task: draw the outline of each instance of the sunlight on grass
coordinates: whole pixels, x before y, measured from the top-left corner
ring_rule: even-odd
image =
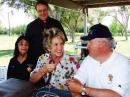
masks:
[[[124,55],[128,57],[130,57],[130,47],[129,42],[130,44],[130,39],[126,41],[124,37],[115,37],[115,39],[117,42],[116,51],[117,51]]]
[[[13,52],[13,50],[0,50],[0,57],[3,57],[12,56]]]
[[[0,50],[3,50],[14,49],[15,42],[18,36],[10,36],[4,35],[0,35],[0,42],[1,46],[0,44]]]
[[[13,56],[13,51],[15,43],[16,40],[18,36],[12,36],[0,35],[0,45],[1,43],[0,48],[0,66],[7,66],[11,57]]]

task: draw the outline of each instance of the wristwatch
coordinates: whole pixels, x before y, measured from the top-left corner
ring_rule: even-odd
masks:
[[[82,94],[80,95],[86,95],[86,89],[87,88],[83,87],[80,93]]]

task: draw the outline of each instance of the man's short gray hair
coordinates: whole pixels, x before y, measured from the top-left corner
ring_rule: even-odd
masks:
[[[111,38],[102,38],[102,40],[103,40],[107,43],[110,48],[115,49],[116,48],[116,44],[117,44],[115,40]]]

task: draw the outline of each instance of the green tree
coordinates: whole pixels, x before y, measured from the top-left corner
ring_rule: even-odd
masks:
[[[122,27],[123,31],[122,30],[122,35],[125,36],[126,40],[128,40],[128,34],[127,36],[128,30],[128,24],[130,12],[130,6],[121,6],[119,7],[118,8],[118,9],[113,11],[112,17],[116,20],[115,21],[119,22]]]
[[[54,18],[60,20],[58,21],[62,21],[61,22],[67,31],[67,33],[68,31],[71,38],[72,38],[72,42],[74,42],[75,33],[78,25],[78,21],[81,15],[80,14],[78,11],[71,10],[55,6],[51,5],[49,9],[49,13],[51,17],[52,16]],[[4,2],[5,2],[10,6],[14,7],[18,9],[18,8],[22,8],[26,11],[24,12],[30,13],[35,17],[36,17],[36,13],[34,9],[34,2],[35,4],[36,0],[18,0],[20,1],[14,0],[4,0]]]
[[[19,25],[15,27],[14,27],[11,29],[12,35],[20,35],[24,33],[26,29],[26,25]]]
[[[106,11],[99,9],[95,9],[95,13],[97,18],[97,22],[100,23],[101,23],[103,19],[107,16],[108,16],[109,11],[104,10]]]
[[[8,29],[7,29],[4,27],[2,27],[4,26],[0,24],[0,34],[8,34]]]
[[[97,9],[91,9],[89,10],[87,19],[90,26],[91,26],[98,23],[102,23],[103,19],[107,16],[109,15],[109,11],[104,10],[100,8],[95,8]]]
[[[70,42],[74,42],[75,40],[75,34],[77,30],[78,27],[81,27],[79,25],[81,24],[82,18],[82,14],[78,11],[76,11],[60,7],[54,6],[53,7],[50,11],[50,15],[54,18],[60,21],[63,25],[68,36],[69,35],[71,37],[72,41]]]
[[[50,5],[49,11],[49,15],[54,18],[60,21],[61,19],[62,12],[65,10],[64,8],[52,5]]]
[[[18,8],[17,9],[21,8],[25,10],[26,12],[30,10],[28,9],[33,9],[31,8],[35,6],[34,5],[36,1],[37,0],[3,0],[2,4],[3,3],[4,3],[8,4],[10,7]]]
[[[73,10],[65,10],[67,9],[63,10],[61,16],[61,20],[62,24],[66,27],[72,40],[73,43],[74,41],[74,39],[77,27],[78,27],[78,22],[81,16],[80,12],[77,12]],[[80,22],[81,22],[81,21],[80,20]]]
[[[0,8],[2,4],[2,0],[0,0]]]
[[[123,31],[121,24],[118,22],[114,20],[113,21],[111,24],[112,25],[109,25],[110,30],[114,36],[120,35],[118,36],[122,35],[122,29]]]

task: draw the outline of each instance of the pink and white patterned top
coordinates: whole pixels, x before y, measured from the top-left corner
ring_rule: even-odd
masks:
[[[68,90],[68,88],[66,84],[67,79],[71,77],[73,77],[73,76],[76,72],[80,66],[78,63],[77,59],[73,56],[66,55],[64,54],[62,58],[61,57],[61,61],[56,65],[56,68],[52,73],[50,81],[50,85],[56,88],[56,89],[67,90]],[[31,74],[38,71],[38,70],[46,64],[49,64],[49,58],[50,56],[47,52],[46,54],[42,54],[39,58],[37,62],[37,64],[35,68],[32,72]],[[49,77],[49,74],[48,73],[43,76],[43,77],[45,81],[47,81]]]

